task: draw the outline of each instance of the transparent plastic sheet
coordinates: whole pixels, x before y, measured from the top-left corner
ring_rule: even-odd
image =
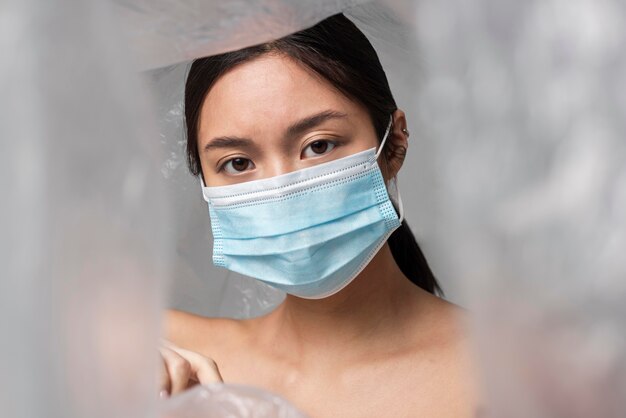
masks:
[[[626,264],[623,253],[626,248],[626,20],[626,3],[608,0],[492,1],[420,0],[415,27],[422,59],[427,63],[415,115],[419,116],[428,159],[423,168],[433,186],[428,192],[433,201],[420,212],[439,228],[433,236],[436,256],[446,258],[448,275],[457,277],[474,315],[475,337],[491,406],[488,417],[624,417],[626,408]]]
[[[154,417],[158,353],[155,346],[160,330],[158,321],[172,246],[165,227],[169,222],[168,206],[158,173],[159,153],[149,107],[141,90],[106,3],[96,1],[42,0],[5,0],[0,3],[0,179],[2,194],[0,225],[0,352],[2,376],[0,384],[0,416],[21,418]]]
[[[12,0],[0,5],[0,43],[4,57],[16,57],[0,61],[0,179],[5,203],[0,216],[3,278],[0,282],[0,357],[12,359],[4,371],[13,378],[0,386],[1,415],[20,417],[156,416],[153,394],[155,357],[145,355],[154,351],[161,280],[166,272],[174,279],[169,306],[213,316],[252,317],[280,303],[282,294],[246,278],[212,268],[209,219],[196,180],[186,173],[181,99],[187,62],[157,69],[190,58],[245,46],[298,30],[344,8],[370,38],[380,54],[398,103],[407,113],[412,144],[399,180],[407,216],[449,299],[469,307],[474,315],[473,329],[489,402],[488,417],[620,417],[626,409],[625,266],[621,253],[626,246],[625,99],[624,4],[609,0],[547,1],[430,0],[373,2],[309,1],[288,2],[114,1],[114,20],[109,18],[103,2]],[[117,40],[118,28],[130,29],[131,60],[141,69],[153,97],[160,147]],[[167,402],[193,410],[196,400],[212,402],[201,389]],[[173,255],[173,272],[164,267]],[[171,206],[172,217],[162,211]]]
[[[188,64],[184,63],[144,73],[143,78],[155,99],[160,142],[166,157],[161,163],[160,172],[166,182],[167,194],[175,214],[170,225],[171,233],[175,238],[176,246],[172,274],[173,279],[170,288],[169,306],[208,316],[222,316],[238,318],[254,316],[269,310],[278,304],[284,297],[283,293],[259,282],[215,267],[212,263],[212,237],[207,206],[202,198],[200,182],[189,174],[186,163],[183,117],[183,101],[184,82]]]
[[[282,418],[306,418],[306,416],[293,407],[289,402],[277,395],[250,386],[229,384],[213,384],[211,385],[199,385],[161,404],[160,413],[160,418]]]
[[[189,174],[186,163],[183,117],[183,95],[185,78],[190,61],[143,72],[145,80],[156,99],[160,139],[167,156],[160,170],[167,181],[168,193],[174,206],[175,224],[173,231],[177,236],[177,246],[174,275],[176,279],[171,288],[171,306],[203,315],[242,318],[256,316],[269,311],[284,299],[283,293],[255,280],[213,266],[211,259],[212,240],[207,206],[202,198],[199,181]],[[409,28],[400,21],[394,5],[348,1],[329,2],[277,2],[269,9],[256,2],[239,2],[240,6],[248,4],[241,13],[247,14],[256,9],[255,20],[247,20],[247,29],[258,42],[268,39],[264,32],[286,34],[295,26],[301,29],[314,24],[313,17],[319,20],[328,15],[345,9],[347,14],[370,38],[381,58],[397,101],[410,108],[414,98],[411,90],[405,87],[415,85],[417,64],[415,56],[411,51],[413,42]],[[238,9],[233,5],[220,15],[211,17],[228,34],[231,25],[239,26],[241,17],[236,13]],[[407,178],[407,184],[420,177],[418,164],[410,161],[401,174],[400,185],[403,178]],[[221,41],[214,45],[210,42],[211,34],[202,32],[192,35],[205,41],[204,51],[223,52]],[[160,33],[168,18],[166,13],[177,6],[172,3],[160,11],[164,18],[156,20],[154,32]],[[407,206],[413,208],[417,199],[410,189],[401,193],[409,195]],[[190,13],[184,27],[195,27],[197,14]],[[421,229],[421,219],[414,217],[410,220],[413,228]],[[416,149],[408,158],[413,159],[420,152],[417,144]],[[241,47],[249,45],[248,40],[235,45]],[[246,40],[252,35],[240,35]],[[145,67],[146,63],[139,63],[139,67]]]
[[[129,37],[140,69],[147,70],[166,66],[203,56],[211,55],[275,39],[313,25],[324,18],[354,5],[367,2],[364,0],[341,0],[323,1],[301,0],[296,1],[282,0],[233,0],[221,2],[217,1],[187,0],[178,1],[170,0],[112,0],[117,17],[129,30]]]
[[[399,0],[356,5],[345,12],[363,29],[378,50],[400,107],[407,112],[412,143],[399,179],[407,216],[449,299],[472,309],[475,342],[489,403],[487,417],[620,416],[626,408],[626,360],[624,296],[624,263],[619,255],[626,243],[624,116],[624,27],[624,6],[616,1],[526,2]],[[280,298],[270,290],[264,302],[255,282],[224,272],[220,314],[238,317],[254,316],[271,308]],[[163,77],[176,70],[182,87],[186,64],[151,73],[159,89],[173,87]],[[189,303],[187,310],[201,310]]]

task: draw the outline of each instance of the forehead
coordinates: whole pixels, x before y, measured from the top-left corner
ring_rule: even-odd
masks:
[[[330,83],[287,56],[275,54],[266,54],[255,59],[236,66],[218,79],[205,98],[201,111],[199,125],[200,140],[208,134],[243,134],[253,136],[261,132],[274,131],[288,125],[291,121],[299,119],[320,111],[330,109],[342,111],[350,116],[363,114],[365,110],[334,88]]]

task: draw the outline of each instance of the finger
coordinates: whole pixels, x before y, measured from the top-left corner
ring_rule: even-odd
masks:
[[[170,382],[170,394],[173,395],[181,392],[187,388],[192,371],[190,363],[183,357],[168,347],[160,347],[160,350],[165,360]]]
[[[160,382],[159,387],[161,392],[164,391],[169,394],[171,389],[169,372],[168,374],[166,360],[160,349],[161,355],[160,354],[161,360],[160,375]]]
[[[195,377],[201,384],[205,384],[219,382],[224,382],[216,362],[212,359],[204,356],[198,353],[180,348],[175,346],[170,346],[170,349],[176,352],[180,355],[188,360],[191,366],[192,378]]]
[[[160,345],[163,346],[170,348],[172,347],[176,347],[176,345],[170,341],[164,338],[160,338]]]
[[[213,359],[208,358],[204,357],[202,361],[198,362],[197,367],[195,367],[195,374],[201,384],[215,383],[218,382],[223,383],[223,379],[216,363]]]

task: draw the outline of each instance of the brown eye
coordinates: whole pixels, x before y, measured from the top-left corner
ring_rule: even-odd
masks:
[[[229,174],[239,174],[247,170],[254,168],[252,161],[246,158],[235,158],[226,162],[223,166],[223,170]]]
[[[247,168],[248,168],[250,160],[242,158],[236,158],[231,161],[232,165],[233,168],[237,171],[243,171]]]
[[[319,140],[311,143],[304,149],[302,153],[302,157],[307,158],[314,157],[325,154],[332,150],[336,145],[332,142],[324,140]]]
[[[314,153],[318,154],[322,154],[326,151],[328,147],[328,143],[323,141],[316,141],[311,144],[311,149]]]

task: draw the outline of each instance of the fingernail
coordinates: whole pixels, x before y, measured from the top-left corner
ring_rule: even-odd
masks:
[[[169,392],[168,394],[167,390],[161,390],[159,393],[159,398],[161,399],[165,399],[169,397]]]

